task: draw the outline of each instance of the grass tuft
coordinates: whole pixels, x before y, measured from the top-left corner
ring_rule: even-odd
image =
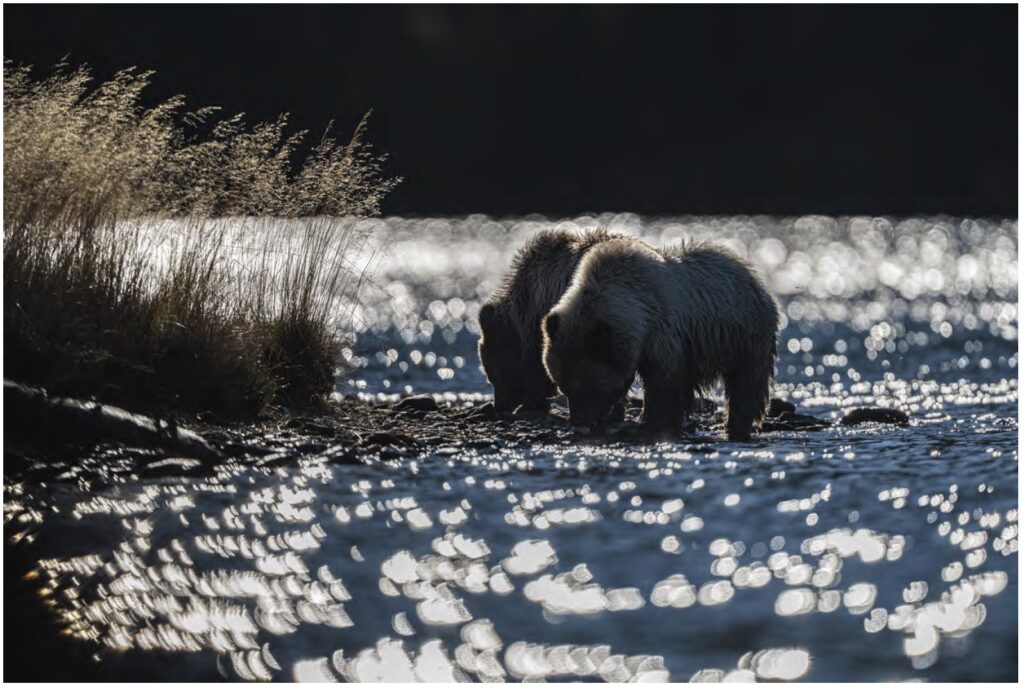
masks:
[[[36,79],[30,69],[4,62],[4,376],[66,394],[90,396],[148,411],[208,411],[231,416],[250,416],[274,401],[301,408],[330,392],[339,358],[339,308],[355,299],[364,274],[352,264],[367,236],[351,218],[379,215],[381,201],[398,181],[381,174],[382,158],[365,141],[366,117],[345,144],[329,134],[305,151],[305,132],[289,133],[286,117],[248,127],[241,116],[219,118],[216,109],[185,110],[182,97],[145,107],[141,99],[152,73],[126,70],[95,86],[88,69],[59,64],[48,77]],[[254,221],[255,216],[299,218],[288,222]]]

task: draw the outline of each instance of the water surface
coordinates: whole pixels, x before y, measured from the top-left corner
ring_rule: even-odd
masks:
[[[1018,436],[1017,230],[1015,222],[950,218],[662,218],[609,215],[560,223],[573,228],[610,227],[665,247],[685,236],[721,240],[749,258],[765,277],[785,312],[776,396],[791,400],[805,413],[836,419],[849,407],[873,405],[903,409],[913,418],[909,428],[859,426],[808,433],[771,433],[745,444],[706,434],[667,444],[501,447],[422,452],[411,460],[336,466],[328,452],[308,453],[294,467],[262,468],[247,460],[228,462],[206,477],[145,478],[112,470],[100,481],[73,472],[49,483],[5,482],[5,534],[33,552],[46,594],[73,636],[93,649],[106,674],[130,679],[143,661],[159,661],[167,679],[404,680],[582,679],[587,680],[1015,680],[1017,662]],[[539,217],[503,221],[473,218],[364,221],[376,270],[351,317],[359,336],[345,354],[352,371],[339,382],[338,394],[382,402],[421,392],[453,404],[481,403],[490,393],[475,353],[478,307],[496,287],[515,247],[551,223]]]

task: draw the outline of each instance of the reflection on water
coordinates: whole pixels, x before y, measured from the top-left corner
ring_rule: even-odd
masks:
[[[744,445],[708,438],[646,446],[617,443],[420,451],[403,462],[378,460],[369,449],[362,465],[338,465],[331,448],[309,452],[294,466],[272,468],[252,458],[228,461],[203,477],[141,478],[114,457],[94,456],[45,485],[5,481],[5,535],[38,553],[31,577],[72,636],[97,646],[102,661],[131,673],[132,658],[156,650],[194,655],[233,680],[391,681],[523,680],[976,680],[1013,679],[1017,660],[1017,340],[1016,223],[1006,222],[805,218],[787,222],[757,218],[640,221],[632,216],[578,219],[579,226],[610,225],[663,245],[684,235],[713,236],[742,251],[766,274],[786,313],[777,394],[815,415],[838,418],[846,407],[872,404],[910,412],[911,428],[841,427],[807,434],[775,433]],[[542,222],[499,223],[477,217],[464,220],[381,220],[389,249],[357,315],[364,328],[348,356],[358,369],[341,384],[340,393],[376,397],[425,391],[455,404],[482,400],[487,391],[475,353],[475,312],[496,283],[512,249]],[[167,679],[193,679],[194,663]]]

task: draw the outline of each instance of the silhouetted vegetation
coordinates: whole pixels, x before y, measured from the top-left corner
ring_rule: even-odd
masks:
[[[129,406],[248,415],[273,400],[302,406],[330,391],[339,352],[336,303],[353,299],[363,277],[350,261],[365,239],[356,223],[336,218],[379,214],[381,201],[397,182],[382,175],[381,159],[364,140],[365,117],[346,144],[328,134],[304,151],[304,132],[289,133],[286,117],[249,127],[240,116],[220,117],[215,109],[186,110],[182,97],[144,107],[141,96],[152,74],[128,69],[95,86],[87,69],[60,65],[45,79],[7,62],[4,71],[4,376],[63,393],[96,396]],[[296,222],[276,224],[240,219],[253,216],[294,217]]]

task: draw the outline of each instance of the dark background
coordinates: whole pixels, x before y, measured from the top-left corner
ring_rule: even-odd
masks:
[[[152,99],[183,92],[192,105],[219,105],[265,119],[287,110],[301,127],[319,131],[333,118],[346,134],[365,111],[374,107],[371,140],[390,155],[388,170],[407,179],[385,203],[388,214],[572,214],[590,211],[632,211],[647,214],[704,213],[935,213],[1017,216],[1017,6],[192,6],[4,6],[4,57],[45,68],[67,54],[73,63],[88,62],[103,78],[130,64],[157,70]]]

